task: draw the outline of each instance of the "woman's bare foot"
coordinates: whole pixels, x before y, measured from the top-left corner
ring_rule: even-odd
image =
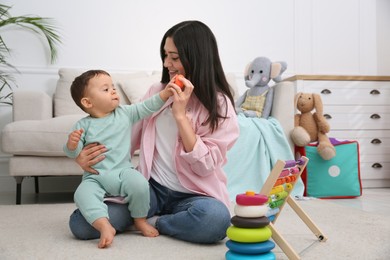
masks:
[[[109,222],[107,218],[100,218],[93,222],[93,227],[97,229],[100,233],[100,239],[98,245],[99,248],[104,248],[108,247],[112,244],[116,231]]]
[[[158,230],[151,225],[146,221],[146,218],[134,218],[134,224],[137,229],[145,236],[148,237],[157,237],[159,234]]]

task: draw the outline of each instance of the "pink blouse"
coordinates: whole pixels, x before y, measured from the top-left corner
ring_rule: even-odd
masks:
[[[229,207],[230,203],[227,188],[227,178],[223,168],[227,161],[227,152],[234,144],[238,138],[239,134],[239,127],[235,110],[227,97],[226,102],[222,94],[219,95],[218,101],[221,106],[221,113],[223,114],[227,107],[227,119],[221,120],[217,130],[212,132],[208,125],[201,125],[207,120],[208,112],[193,93],[188,103],[186,114],[191,123],[196,135],[196,142],[193,151],[187,153],[184,149],[179,134],[175,145],[174,161],[179,181],[184,187],[193,192],[199,194],[213,197],[223,202]],[[163,109],[172,103],[171,97],[162,108],[151,116],[138,122],[133,126],[132,135],[132,148],[131,155],[135,150],[140,149],[140,153],[138,170],[149,180],[153,161],[156,134],[155,133],[156,118]],[[162,90],[165,85],[158,83],[152,86],[144,97],[145,99]]]

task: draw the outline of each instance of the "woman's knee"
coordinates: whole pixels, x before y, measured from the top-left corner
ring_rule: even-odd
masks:
[[[230,225],[230,218],[231,218],[229,210],[222,202],[216,200],[218,202],[216,203],[212,201],[203,205],[205,214],[203,218],[203,222],[201,225],[205,235],[200,242],[205,243],[216,243],[220,241],[226,237],[226,231]]]
[[[70,215],[69,226],[71,231],[73,235],[77,238],[82,240],[95,239],[99,238],[100,236],[99,232],[89,224],[81,213],[79,209],[77,209]],[[127,204],[107,203],[108,209],[109,220],[111,224],[115,229],[119,233],[126,231],[132,224],[133,222],[127,207]]]
[[[197,212],[193,212],[197,217],[198,221],[197,226],[197,231],[196,240],[198,240],[193,242],[210,244],[212,243],[216,243],[222,240],[226,237],[226,231],[230,225],[230,213],[227,207],[221,202],[217,200],[211,199],[212,200],[207,200],[200,203],[200,207],[191,208]]]
[[[69,221],[69,227],[73,235],[78,239],[84,240],[93,239],[99,238],[100,236],[99,232],[90,225],[85,219],[78,208],[71,215]]]
[[[109,221],[118,233],[120,233],[125,231],[133,224],[132,219],[130,213],[128,209],[128,204],[119,204],[115,203],[107,202]]]

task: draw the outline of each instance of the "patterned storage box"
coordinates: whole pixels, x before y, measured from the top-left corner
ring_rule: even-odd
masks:
[[[331,137],[331,140],[336,150],[336,156],[329,160],[324,160],[317,154],[317,142],[304,147],[297,147],[297,152],[301,155],[308,157],[309,161],[305,170],[301,175],[302,179],[305,184],[305,196],[308,196],[320,198],[351,198],[361,196],[362,190],[360,175],[359,145],[357,141],[339,141]]]

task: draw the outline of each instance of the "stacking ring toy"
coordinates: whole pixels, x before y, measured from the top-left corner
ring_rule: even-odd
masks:
[[[248,255],[240,254],[233,252],[229,250],[229,251],[226,252],[225,256],[226,260],[275,260],[276,258],[275,254],[271,251],[267,253],[254,255]]]
[[[266,253],[270,251],[275,247],[275,243],[270,240],[264,241],[266,242],[254,243],[243,243],[235,242],[231,240],[226,241],[226,246],[232,251],[236,253],[247,254],[261,254]]]
[[[231,222],[234,226],[242,228],[258,228],[267,226],[270,222],[268,218],[265,216],[257,218],[245,218],[237,216],[234,216],[231,218]]]
[[[265,216],[268,210],[268,208],[266,204],[258,206],[243,206],[236,204],[234,208],[234,212],[236,216],[247,218],[253,218]]]
[[[260,194],[256,194],[253,192],[248,191],[244,194],[238,194],[236,197],[236,203],[240,205],[249,206],[262,205],[268,201],[268,197],[265,195]]]
[[[254,243],[263,242],[267,240],[272,236],[272,232],[270,228],[268,226],[260,228],[251,228],[249,229],[245,228],[241,228],[233,226],[231,226],[227,229],[226,233],[228,237],[232,240],[236,242],[249,243]]]

